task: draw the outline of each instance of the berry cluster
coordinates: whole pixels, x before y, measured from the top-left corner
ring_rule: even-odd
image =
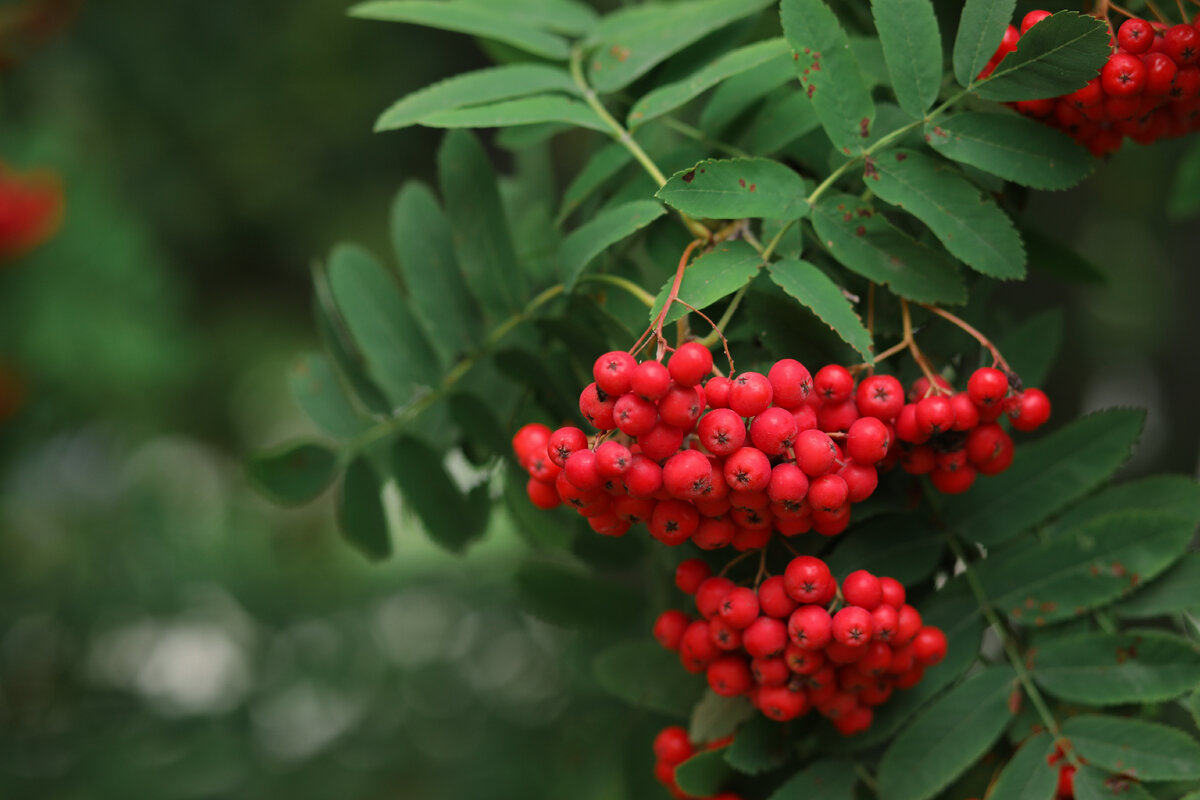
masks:
[[[927,474],[935,488],[946,494],[962,493],[971,487],[978,474],[995,475],[1007,469],[1013,459],[1014,445],[1010,436],[996,421],[1006,414],[1012,427],[1023,432],[1033,431],[1048,420],[1052,406],[1045,393],[1035,388],[1012,392],[1009,379],[1001,370],[985,367],[975,371],[969,378],[966,392],[955,393],[945,380],[937,377],[933,386],[924,376],[910,386],[909,401],[900,408],[894,419],[894,429],[901,446],[898,452],[901,467],[911,474]]]
[[[699,620],[673,608],[656,620],[653,636],[667,649],[678,652],[683,666],[692,673],[704,671],[711,689],[722,696],[748,695],[757,708],[774,721],[789,721],[814,708],[846,736],[868,729],[873,719],[872,708],[885,702],[895,688],[906,689],[921,681],[925,668],[943,660],[948,642],[940,629],[924,625],[918,611],[906,602],[905,590],[898,581],[857,569],[844,579],[840,589],[825,561],[809,556],[798,556],[789,563],[783,575],[766,578],[755,590],[737,586],[725,577],[712,576],[706,562],[689,558],[677,567],[676,584],[683,592],[694,595]]]
[[[694,755],[701,749],[708,750],[726,746],[732,741],[732,736],[708,743],[702,747],[691,741],[685,728],[678,726],[671,726],[661,730],[654,740],[653,747],[656,761],[654,771],[656,779],[665,786],[675,798],[687,799],[696,797],[682,791],[676,783],[675,770],[678,765]],[[738,795],[731,793],[723,793],[712,797],[707,800],[741,800]]]
[[[1200,33],[1195,24],[1170,25],[1132,17],[1122,23],[1115,38],[1116,47],[1101,72],[1084,87],[1064,96],[1016,102],[1015,107],[1021,112],[1067,132],[1098,157],[1117,151],[1126,137],[1140,144],[1149,144],[1161,138],[1178,137],[1200,129]],[[1051,13],[1040,9],[1024,16],[1019,30],[1010,24],[1000,45],[980,77],[988,75],[1006,54],[1016,49],[1020,36]]]
[[[57,175],[45,170],[37,170],[24,173],[14,172],[0,162],[0,263],[24,254],[52,236],[58,226],[62,214],[63,196],[61,184]]]

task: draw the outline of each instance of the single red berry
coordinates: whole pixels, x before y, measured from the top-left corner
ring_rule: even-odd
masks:
[[[804,691],[795,689],[789,686],[764,687],[757,693],[757,707],[768,717],[778,722],[786,722],[804,715],[810,708],[808,697]]]
[[[882,603],[872,611],[873,639],[879,641],[890,643],[896,635],[898,623],[898,613],[895,607],[886,603]]]
[[[868,645],[866,654],[855,663],[854,669],[864,676],[871,678],[877,678],[885,675],[891,660],[891,647],[877,637]]]
[[[720,650],[728,652],[741,649],[742,644],[742,637],[741,630],[731,625],[718,615],[708,621],[709,635],[711,640]]]
[[[907,398],[910,403],[915,403],[927,396],[938,393],[950,394],[953,390],[948,381],[940,375],[935,375],[935,383],[940,392],[932,390],[930,382],[926,377],[922,376],[916,379],[912,384]]]
[[[750,438],[754,446],[769,456],[779,456],[791,447],[797,432],[795,419],[790,411],[776,406],[765,410],[754,418],[749,429]]]
[[[1023,391],[1019,397],[1016,405],[1008,411],[1010,422],[1015,429],[1025,432],[1030,432],[1041,426],[1049,419],[1051,411],[1051,404],[1044,392],[1036,388],[1030,388]]]
[[[1163,36],[1164,41],[1163,45],[1164,51],[1178,66],[1186,66],[1194,64],[1200,59],[1200,31],[1188,24],[1178,24],[1168,29]]]
[[[950,399],[955,415],[953,430],[960,431],[969,431],[979,424],[980,418],[979,411],[970,399],[968,393],[960,392],[953,395]]]
[[[772,617],[760,616],[751,623],[743,632],[743,647],[750,656],[756,658],[774,657],[782,654],[788,640],[788,627],[781,621]]]
[[[1101,81],[1105,93],[1115,96],[1126,96],[1140,94],[1146,86],[1147,71],[1143,61],[1136,56],[1125,53],[1117,53],[1110,56],[1108,61],[1101,70]]]
[[[711,569],[706,562],[698,558],[690,558],[680,562],[676,568],[674,580],[677,587],[686,594],[694,595],[701,584],[711,576]]]
[[[969,432],[966,439],[965,448],[968,460],[976,465],[990,460],[1000,453],[1002,449],[1002,440],[1008,436],[1000,426],[994,423],[984,423]]]
[[[758,492],[767,489],[771,475],[771,464],[767,456],[755,447],[742,447],[724,461],[724,478],[729,487],[736,491],[747,492]]]
[[[860,416],[855,400],[851,398],[840,402],[822,404],[817,412],[818,428],[828,433],[847,431]]]
[[[1147,70],[1146,89],[1146,94],[1153,96],[1162,96],[1170,94],[1179,68],[1172,59],[1164,53],[1158,52],[1146,53],[1142,58]]]
[[[683,430],[659,420],[648,432],[637,437],[637,441],[644,455],[651,460],[659,462],[664,460],[682,448],[684,437]]]
[[[730,625],[740,630],[749,626],[759,615],[760,608],[757,594],[753,589],[742,587],[736,587],[724,596],[719,606],[719,615]]]
[[[613,414],[616,398],[603,394],[595,383],[587,385],[580,396],[579,407],[582,415],[592,426],[600,430],[610,430],[616,427]]]
[[[811,604],[824,602],[836,592],[836,584],[829,568],[825,562],[818,558],[810,556],[799,556],[791,560],[785,570],[784,583],[788,595],[798,602]]]
[[[805,430],[797,434],[793,447],[796,456],[797,464],[804,473],[811,478],[825,474],[833,467],[837,452],[832,440],[825,432],[814,430]]]
[[[786,590],[783,576],[776,575],[766,579],[758,587],[757,594],[759,607],[763,614],[780,619],[788,617],[796,607],[796,603],[788,594]]]
[[[677,427],[685,431],[691,430],[701,415],[705,401],[701,398],[693,387],[674,385],[668,391],[657,403],[658,414],[660,419],[667,424]]]
[[[873,633],[871,615],[866,609],[855,606],[848,606],[841,609],[834,615],[832,623],[832,631],[834,639],[838,642],[848,645],[862,645],[870,641]]]
[[[546,449],[551,433],[550,429],[545,425],[538,423],[531,423],[521,427],[513,437],[512,446],[519,462],[523,464],[531,457],[539,457],[546,454]]]
[[[699,671],[724,653],[710,639],[708,620],[694,620],[688,626],[681,641],[679,653],[681,662],[693,672]]]
[[[656,494],[662,487],[662,470],[659,465],[642,454],[633,454],[630,466],[622,477],[622,482],[631,497],[642,499],[649,498]]]
[[[791,678],[791,673],[785,660],[781,656],[772,658],[757,658],[751,661],[751,671],[756,682],[761,686],[784,686]]]
[[[615,538],[625,535],[631,527],[631,523],[621,518],[610,510],[602,514],[588,517],[588,523],[594,532],[598,534]]]
[[[658,409],[654,403],[632,392],[628,392],[620,396],[614,404],[613,415],[615,425],[621,432],[634,437],[640,436],[651,430],[658,421]]]
[[[910,474],[917,475],[928,474],[936,467],[936,453],[929,445],[918,445],[910,448],[904,452],[900,462],[903,469]]]
[[[713,376],[704,384],[704,389],[707,405],[713,409],[728,408],[729,394],[732,383],[729,379],[723,376]]]
[[[992,406],[1001,402],[1007,394],[1009,387],[1008,377],[1000,370],[988,367],[984,367],[976,370],[969,379],[967,394],[972,403],[980,407]]]
[[[696,590],[695,594],[697,609],[705,619],[710,619],[718,615],[721,601],[727,593],[735,587],[733,582],[723,577],[711,577],[702,581]]]
[[[865,689],[858,693],[858,698],[860,703],[865,706],[873,707],[881,705],[889,699],[893,691],[892,682],[887,678],[878,678]]]
[[[853,378],[847,369],[840,365],[828,365],[821,368],[814,377],[813,384],[816,395],[825,403],[840,403],[850,398],[854,388],[854,382]]]
[[[636,358],[624,351],[612,351],[597,358],[593,366],[593,377],[598,387],[605,393],[612,396],[618,396],[630,390],[630,382],[633,371],[637,366]]]
[[[1011,437],[1006,434],[1001,441],[1001,448],[998,454],[989,460],[975,465],[978,472],[984,475],[996,475],[1006,470],[1011,465],[1015,451]]]
[[[976,469],[968,463],[957,469],[944,469],[936,466],[929,474],[930,481],[937,490],[944,494],[960,494],[970,489],[976,478]]]
[[[893,578],[884,576],[879,578],[881,591],[881,599],[882,603],[889,605],[898,610],[905,602],[906,598],[906,592],[904,587],[900,582]]]
[[[795,422],[798,433],[804,431],[816,429],[818,425],[817,410],[814,406],[808,403],[804,403],[791,410],[792,415]]]
[[[850,573],[842,582],[841,588],[844,599],[848,605],[859,606],[868,611],[874,610],[880,603],[882,599],[882,592],[880,580],[869,572],[861,569]]]
[[[578,451],[588,449],[588,439],[582,430],[574,427],[563,427],[556,430],[550,435],[546,446],[546,450],[552,462],[560,467],[564,467],[570,455]]]
[[[663,466],[663,486],[672,497],[680,500],[689,501],[699,499],[711,491],[714,477],[711,463],[705,455],[695,450],[683,450],[668,458]]]
[[[653,751],[658,761],[674,766],[689,758],[694,754],[695,750],[689,739],[686,729],[680,726],[671,726],[660,731],[653,741]]]
[[[915,660],[923,666],[931,666],[937,664],[944,658],[947,648],[947,641],[944,633],[938,627],[926,626],[920,629],[912,642],[913,653]]]
[[[1057,101],[1053,98],[1041,98],[1041,99],[1017,101],[1016,106],[1021,113],[1036,118],[1043,118],[1053,113]]]
[[[843,736],[852,736],[865,731],[871,727],[873,720],[873,713],[870,708],[856,706],[838,718],[833,720],[833,724]]]
[[[790,641],[785,650],[783,657],[790,671],[800,675],[812,675],[825,666],[827,661],[823,650],[811,650],[801,647]]]
[[[728,546],[731,542],[736,530],[733,522],[724,517],[711,518],[703,517],[697,529],[692,535],[692,542],[698,547],[704,550],[713,550]]]
[[[668,546],[677,546],[688,540],[699,524],[699,515],[694,506],[684,501],[672,499],[658,501],[648,525],[651,535]]]
[[[964,449],[958,449],[942,452],[938,452],[935,457],[935,469],[950,471],[955,471],[965,466],[968,460]]]
[[[1082,87],[1064,96],[1065,100],[1081,110],[1098,105],[1104,100],[1105,95],[1099,77],[1091,79]]]
[[[787,625],[787,633],[792,642],[801,649],[812,651],[823,650],[832,639],[832,617],[825,609],[817,605],[802,605],[790,615]]]
[[[1044,10],[1035,10],[1027,13],[1023,18],[1019,30],[1022,35],[1026,33],[1029,29],[1042,20],[1051,15],[1051,12]]]
[[[656,401],[664,396],[671,386],[671,379],[667,368],[657,361],[646,361],[637,365],[631,375],[631,390],[638,395],[648,400]]]
[[[874,466],[859,463],[855,461],[848,461],[836,474],[845,481],[847,488],[847,500],[851,503],[859,503],[870,497],[878,486],[878,472]]]
[[[1154,31],[1149,22],[1139,18],[1125,19],[1118,30],[1117,39],[1120,48],[1127,53],[1135,55],[1147,52],[1153,43],[1155,36]]]
[[[760,527],[748,527],[738,524],[730,544],[734,550],[741,552],[760,549],[766,546],[770,539],[772,532],[770,522]]]
[[[898,689],[902,690],[911,688],[920,682],[924,674],[924,668],[918,664],[916,664],[908,670],[896,676],[893,680],[893,686]]]
[[[650,519],[657,501],[649,497],[640,498],[629,495],[622,495],[613,499],[613,512],[619,517],[631,523],[645,522]]]
[[[924,435],[935,435],[953,428],[955,420],[954,408],[949,398],[945,395],[932,395],[917,402],[915,411],[917,428]]]
[[[886,456],[890,441],[887,426],[876,417],[862,417],[854,422],[849,428],[845,444],[847,453],[852,459],[863,464],[875,464]]]
[[[678,384],[685,386],[694,386],[700,384],[704,377],[711,373],[713,365],[712,353],[699,342],[689,342],[680,346],[670,357],[667,365],[670,376]]]
[[[893,648],[892,659],[887,670],[888,674],[893,675],[900,675],[908,672],[915,666],[915,662],[911,646],[906,644],[901,646],[893,643]]]
[[[687,615],[680,610],[672,609],[664,612],[657,618],[653,630],[653,636],[665,649],[678,652],[684,633],[691,621]]]
[[[545,511],[556,507],[562,503],[554,484],[531,477],[526,484],[526,493],[533,505]]]
[[[627,447],[616,441],[610,440],[602,443],[595,449],[597,469],[603,477],[619,477],[627,471],[632,462],[632,454]]]
[[[814,509],[812,518],[813,522],[813,531],[824,536],[834,536],[843,532],[850,524],[852,504],[848,502],[839,508],[831,511],[820,509]]]
[[[894,420],[904,403],[903,387],[895,377],[888,375],[876,375],[864,379],[859,385],[856,392],[856,403],[861,416],[872,417],[885,421]]]
[[[893,642],[893,647],[901,647],[907,645],[921,628],[923,623],[919,612],[910,605],[904,604],[898,610],[898,620],[896,637]]]
[[[564,472],[568,481],[577,488],[584,491],[600,489],[604,481],[597,468],[596,455],[592,450],[582,449],[572,453],[565,463]]]
[[[921,444],[928,440],[930,435],[922,430],[917,422],[916,413],[917,404],[909,403],[902,407],[896,419],[895,430],[897,438],[904,442],[916,444]]]
[[[1200,67],[1191,65],[1178,68],[1172,83],[1169,95],[1176,104],[1180,101],[1190,100],[1200,94]],[[1181,131],[1178,135],[1182,135]]]
[[[748,418],[756,416],[770,406],[773,395],[772,387],[766,376],[755,372],[744,372],[733,378],[729,398],[729,407],[741,416]]]
[[[859,664],[841,666],[837,671],[837,680],[840,691],[856,694],[870,686],[871,678],[859,670]],[[890,662],[890,648],[887,655]]]
[[[813,379],[806,367],[795,359],[780,359],[770,369],[767,376],[773,391],[773,402],[781,408],[792,409],[800,405],[809,397],[813,387]]]
[[[831,512],[841,508],[846,502],[849,490],[846,481],[838,474],[825,474],[813,479],[809,487],[807,498],[810,505],[816,510]]]
[[[718,456],[727,456],[743,446],[747,437],[745,422],[736,412],[726,408],[713,410],[701,418],[697,430],[700,443],[710,452]]]
[[[770,480],[766,492],[771,501],[783,505],[787,508],[794,510],[798,510],[809,489],[809,480],[796,465],[788,463],[781,463],[772,468]]]

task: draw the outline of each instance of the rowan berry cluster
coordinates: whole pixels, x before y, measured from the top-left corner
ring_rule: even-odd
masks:
[[[1023,432],[1033,431],[1048,420],[1052,406],[1044,392],[1035,388],[1012,391],[1008,375],[998,369],[985,367],[975,371],[969,378],[966,392],[954,392],[949,383],[937,376],[933,384],[924,376],[913,383],[908,396],[909,402],[900,407],[893,420],[896,438],[902,443],[897,453],[902,469],[912,474],[927,474],[934,487],[946,494],[962,493],[971,487],[978,474],[995,475],[1007,469],[1013,459],[1014,447],[1011,436],[997,423],[1001,416],[1007,416],[1012,427]],[[895,381],[877,376],[864,381],[863,385]],[[899,386],[898,382],[888,392],[893,395]]]
[[[1099,157],[1117,151],[1126,137],[1140,144],[1149,144],[1161,138],[1178,137],[1200,129],[1200,30],[1196,28],[1200,15],[1191,23],[1173,25],[1137,18],[1126,19],[1119,27],[1113,44],[1115,48],[1098,76],[1073,93],[1058,97],[1016,102],[1017,110],[1068,133]],[[1000,45],[980,77],[990,74],[1006,54],[1016,49],[1020,36],[1051,13],[1040,10],[1025,15],[1019,29],[1010,24]]]
[[[767,578],[755,589],[738,586],[725,577],[711,575],[708,564],[698,559],[685,560],[676,570],[676,585],[695,598],[698,620],[677,609],[665,611],[654,624],[654,636],[665,648],[679,653],[683,666],[692,673],[704,672],[713,691],[724,696],[747,695],[762,713],[778,722],[792,720],[815,708],[846,736],[868,729],[873,719],[872,708],[885,702],[895,689],[906,689],[921,681],[925,668],[943,660],[948,642],[940,629],[923,625],[920,613],[906,602],[905,590],[899,581],[860,570],[850,573],[839,587],[826,562],[812,556],[798,556],[789,563],[784,574]]]
[[[656,761],[654,769],[655,778],[666,787],[674,798],[701,800],[679,789],[675,776],[675,770],[678,765],[702,750],[709,750],[727,746],[731,743],[732,737],[723,738],[701,746],[691,741],[688,732],[682,726],[670,726],[659,732],[652,743]],[[733,793],[722,793],[711,797],[706,800],[741,800],[740,796]]]

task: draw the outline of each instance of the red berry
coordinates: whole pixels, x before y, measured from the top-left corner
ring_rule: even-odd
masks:
[[[1023,114],[1037,118],[1045,117],[1053,113],[1057,101],[1053,98],[1041,98],[1043,99],[1017,101],[1016,106],[1019,111]]]
[[[920,444],[928,440],[930,434],[923,432],[917,422],[916,415],[917,404],[909,403],[902,407],[896,419],[895,428],[897,438],[908,443]]]
[[[805,691],[794,689],[788,686],[764,687],[757,694],[757,707],[768,717],[779,722],[785,722],[800,717],[809,710],[809,701]]]
[[[772,658],[756,658],[750,663],[751,671],[756,682],[761,686],[782,686],[788,683],[791,677],[791,673],[785,660],[781,656]]]
[[[1013,428],[1025,432],[1030,432],[1041,426],[1049,419],[1051,411],[1051,404],[1044,392],[1036,388],[1031,388],[1023,391],[1019,396],[1015,405],[1008,410],[1008,415]]]
[[[1178,24],[1168,29],[1163,37],[1164,41],[1163,46],[1165,53],[1180,66],[1186,66],[1194,64],[1200,59],[1200,31],[1188,24]]]
[[[656,462],[664,460],[679,450],[683,444],[684,434],[682,429],[659,421],[646,433],[639,436],[637,440],[643,454],[648,458]]]
[[[901,647],[907,645],[922,627],[922,620],[920,614],[911,605],[905,604],[898,609],[898,618],[897,633],[892,647]]]
[[[870,641],[873,633],[872,620],[868,610],[856,606],[847,606],[838,611],[833,617],[832,628],[833,637],[838,642],[848,645],[863,645]]]
[[[887,426],[876,417],[862,417],[854,422],[849,428],[845,444],[847,453],[851,458],[863,464],[874,464],[885,458],[890,442]]]
[[[727,652],[740,649],[742,644],[741,631],[718,616],[709,620],[708,624],[710,640],[720,649]]]
[[[920,682],[924,674],[924,668],[918,664],[913,666],[908,670],[896,676],[893,680],[893,686],[898,689],[908,689]]]
[[[903,585],[895,579],[890,577],[880,577],[881,599],[882,603],[886,604],[898,609],[905,603],[906,593]]]
[[[653,751],[657,760],[672,766],[679,764],[693,755],[695,750],[689,739],[686,729],[680,726],[672,726],[662,730],[655,738],[653,744]]]
[[[939,492],[946,494],[959,494],[968,490],[974,483],[976,476],[976,469],[967,463],[957,469],[944,469],[940,467],[935,468],[929,473],[930,481]]]
[[[812,390],[813,384],[812,376],[804,365],[794,359],[780,359],[770,369],[767,376],[773,391],[773,401],[777,406],[787,409],[792,409],[798,406],[808,398]]]
[[[636,358],[624,351],[612,351],[597,358],[593,366],[593,377],[598,387],[605,393],[612,396],[618,396],[630,390],[630,382],[633,371],[637,366]]]
[[[743,632],[743,647],[750,656],[756,658],[774,657],[782,654],[788,640],[788,627],[780,620],[770,617],[759,616]]]
[[[856,403],[852,398],[843,401],[834,403],[823,403],[817,413],[818,428],[826,432],[839,432],[846,431],[860,416]]]
[[[923,666],[931,666],[938,663],[944,658],[947,648],[947,641],[945,635],[940,629],[930,626],[920,628],[912,643],[913,657]]]
[[[674,578],[676,586],[685,594],[694,595],[701,584],[711,576],[711,569],[705,561],[697,558],[691,558],[680,562],[676,569]]]
[[[809,487],[809,480],[796,465],[788,463],[782,463],[777,465],[772,469],[767,491],[768,496],[773,503],[781,504],[790,509],[798,509],[801,503],[806,497]]]
[[[754,446],[769,456],[779,456],[791,447],[797,432],[795,419],[790,411],[776,406],[765,410],[756,416],[750,424],[749,435]]]
[[[1025,34],[1031,27],[1047,17],[1051,16],[1051,12],[1044,10],[1035,10],[1027,13],[1023,18],[1020,27],[1020,34]]]
[[[936,455],[934,450],[926,445],[919,445],[910,448],[903,455],[901,461],[901,467],[910,474],[917,475],[928,474],[936,467]]]
[[[647,527],[653,537],[670,546],[677,546],[688,540],[699,524],[699,515],[694,506],[684,501],[672,499],[658,501]]]
[[[728,408],[729,393],[732,383],[728,378],[721,376],[714,376],[705,383],[704,388],[707,404],[711,408],[715,409],[724,408]]]
[[[798,433],[793,445],[798,466],[808,477],[815,477],[825,474],[833,466],[837,451],[832,440],[826,433],[815,430],[805,430]]]
[[[688,501],[696,500],[711,492],[713,479],[712,465],[707,456],[695,450],[683,450],[668,458],[663,466],[663,486],[670,495],[677,499]]]
[[[771,475],[771,464],[767,456],[761,451],[752,447],[742,447],[727,458],[724,464],[724,478],[729,487],[736,491],[747,492],[757,492],[765,490],[769,483]]]
[[[705,619],[711,619],[719,613],[720,604],[726,594],[736,586],[733,582],[723,577],[711,577],[702,581],[696,589],[695,600],[698,610]]]
[[[734,378],[730,389],[729,404],[730,408],[740,415],[747,418],[756,416],[770,406],[774,394],[769,379],[757,372],[745,372]]]
[[[1001,443],[1001,450],[995,457],[987,461],[978,463],[975,469],[980,473],[986,475],[996,475],[1006,470],[1011,465],[1015,451],[1012,440],[1006,433]]]
[[[760,549],[766,546],[770,539],[772,531],[769,521],[764,526],[753,528],[737,525],[731,544],[734,549],[740,552],[750,550]]]
[[[878,678],[865,689],[858,693],[858,698],[861,705],[874,707],[882,704],[890,698],[893,690],[891,681],[886,678]]]
[[[843,580],[841,588],[844,599],[848,605],[859,606],[868,611],[874,610],[880,603],[882,599],[882,592],[880,580],[865,569],[852,572]]]
[[[875,640],[868,645],[866,654],[856,662],[854,669],[864,676],[877,678],[884,675],[891,660],[891,648],[883,641],[878,640],[878,635]]]
[[[603,477],[619,477],[627,471],[632,461],[633,456],[629,449],[619,442],[610,440],[602,443],[595,449],[597,469]]]
[[[1189,100],[1200,94],[1200,67],[1192,65],[1179,68],[1173,80],[1169,96],[1176,101]]]
[[[659,465],[642,454],[638,453],[633,455],[630,466],[622,477],[622,482],[629,494],[633,497],[643,499],[653,497],[662,487],[662,470]]]
[[[531,457],[544,455],[551,432],[547,426],[539,423],[530,423],[520,428],[512,438],[512,446],[519,462],[523,464]]]
[[[836,593],[836,585],[828,566],[820,559],[810,556],[798,556],[789,563],[784,572],[784,583],[787,593],[796,601],[802,603],[824,603]]]
[[[911,646],[906,645],[898,646],[893,642],[893,648],[892,659],[887,670],[888,674],[895,675],[900,675],[908,672],[914,667],[915,663]]]
[[[787,633],[792,642],[801,649],[812,651],[823,650],[832,638],[832,617],[825,609],[817,605],[802,605],[790,615],[787,625]]]
[[[716,409],[702,417],[697,428],[697,434],[702,445],[710,452],[718,456],[727,456],[743,446],[747,437],[747,433],[744,420],[735,412],[729,409]]]
[[[1136,55],[1147,52],[1153,43],[1155,36],[1154,31],[1149,22],[1143,19],[1131,18],[1124,21],[1118,30],[1117,39],[1119,46],[1127,53]]]
[[[856,403],[860,414],[866,417],[873,417],[885,421],[891,421],[899,414],[904,402],[903,387],[896,378],[886,375],[877,375],[867,378],[859,384],[856,394]]]
[[[653,630],[653,636],[664,649],[678,652],[684,633],[691,621],[682,611],[672,609],[666,611],[657,618]]]
[[[682,345],[671,355],[667,365],[670,376],[678,384],[685,386],[694,386],[700,384],[704,377],[711,373],[713,365],[712,354],[708,349],[698,342],[689,342]]]
[[[724,517],[716,518],[706,518],[702,519],[697,529],[692,535],[692,542],[698,547],[705,550],[712,550],[721,548],[729,545],[734,537],[736,529],[732,521]]]
[[[719,606],[719,613],[722,619],[737,629],[743,629],[749,626],[759,615],[759,604],[757,595],[753,589],[742,587],[736,587],[726,594]]]
[[[814,510],[821,510],[831,512],[841,508],[846,502],[849,490],[846,481],[838,474],[825,474],[814,479],[810,484],[807,499]]]
[[[915,413],[915,419],[919,433],[926,435],[934,435],[952,429],[955,421],[955,414],[953,406],[949,398],[944,395],[932,395],[921,400],[916,404]]]
[[[1082,87],[1064,96],[1065,100],[1080,109],[1084,109],[1095,106],[1104,100],[1105,96],[1099,77],[1091,79]]]
[[[1151,52],[1142,57],[1147,70],[1146,93],[1153,96],[1162,96],[1170,93],[1178,70],[1176,63],[1166,54],[1159,52]]]
[[[628,495],[622,495],[613,499],[613,512],[620,518],[631,523],[644,522],[652,516],[656,501],[651,498],[639,498]]]
[[[853,378],[847,369],[840,365],[828,365],[821,368],[814,377],[814,389],[817,396],[825,403],[840,403],[849,399],[854,389],[854,382]]]
[[[820,509],[814,509],[812,517],[813,529],[816,533],[825,536],[834,536],[840,534],[848,527],[851,516],[851,503],[846,503],[841,508],[831,511]]]
[[[708,622],[704,620],[695,620],[688,625],[680,644],[680,657],[685,666],[694,672],[702,669],[714,660],[722,655],[722,651],[713,643],[710,637]]]
[[[864,501],[873,494],[878,485],[878,474],[876,468],[866,464],[850,461],[836,473],[845,481],[847,488],[847,500],[851,503],[858,503]]]
[[[667,368],[657,361],[646,361],[639,364],[633,371],[631,375],[631,390],[638,395],[648,400],[656,401],[665,395],[671,386],[671,379]]]
[[[969,461],[975,464],[986,462],[998,455],[1002,449],[1002,440],[1008,437],[1001,427],[994,423],[984,423],[969,432],[965,444],[965,450]]]
[[[610,510],[605,513],[588,517],[588,523],[594,532],[604,536],[619,537],[627,533],[632,524],[622,519]]]
[[[896,635],[898,623],[898,613],[895,607],[889,604],[882,603],[872,611],[873,639],[884,642],[891,642]]]
[[[782,619],[790,616],[797,604],[788,594],[786,590],[783,576],[776,575],[766,579],[759,586],[757,592],[758,602],[761,612],[769,616]]]
[[[954,431],[968,431],[974,428],[980,421],[979,411],[970,399],[967,393],[959,392],[949,398],[955,414]]]
[[[1124,53],[1117,53],[1112,55],[1102,69],[1101,74],[1101,81],[1105,93],[1115,96],[1127,96],[1141,93],[1146,86],[1147,72],[1146,67],[1141,60],[1136,56]]]
[[[704,402],[694,388],[675,385],[658,401],[657,406],[659,417],[665,423],[687,431],[693,428],[703,410]]]
[[[601,488],[604,479],[597,470],[596,455],[592,450],[582,449],[572,453],[565,463],[564,472],[568,481],[577,488],[584,491],[595,490]]]
[[[1007,394],[1009,385],[1006,375],[998,369],[983,367],[975,371],[968,380],[968,395],[972,403],[980,407],[992,406],[1001,402]]]
[[[794,642],[789,642],[785,650],[783,658],[792,672],[802,675],[812,675],[825,666],[827,660],[823,650],[811,650],[799,647]]]

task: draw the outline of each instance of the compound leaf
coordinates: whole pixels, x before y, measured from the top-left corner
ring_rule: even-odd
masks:
[[[1016,7],[1016,0],[966,0],[961,15],[953,51],[953,68],[956,79],[963,86],[968,86],[991,58],[999,45]]]
[[[925,125],[926,139],[933,148],[946,157],[978,168],[1007,180],[1038,189],[1057,190],[1069,188],[1087,177],[1097,162],[1086,150],[1064,133],[1021,115],[983,112],[967,112]]]
[[[382,502],[380,480],[375,470],[365,457],[359,456],[349,463],[341,483],[337,504],[337,521],[342,537],[353,547],[370,560],[381,560],[391,555],[392,547],[387,518]]]
[[[693,262],[685,271],[677,296],[696,309],[703,309],[739,289],[753,277],[761,264],[761,256],[747,243],[739,240],[720,244]],[[674,277],[667,280],[658,295],[649,315],[651,321],[656,320],[670,292]],[[687,314],[689,310],[681,304],[674,304],[664,317],[667,324]]]
[[[940,34],[932,3],[928,0],[872,0],[872,10],[894,92],[898,103],[907,114],[918,119],[924,116],[937,98],[942,79],[942,55]]]
[[[371,0],[351,7],[348,13],[353,17],[386,21],[408,23],[478,36],[499,41],[535,55],[554,60],[566,60],[569,54],[569,45],[565,39],[538,29],[515,18],[499,7],[460,3],[435,2],[431,0]]]
[[[1108,28],[1105,22],[1093,16],[1072,11],[1061,11],[1044,19],[1021,36],[1016,50],[1006,55],[989,76],[971,87],[982,97],[996,101],[1013,101],[1061,96],[1080,88],[1097,75],[1111,53]]]
[[[1139,780],[1200,780],[1200,745],[1183,731],[1147,720],[1099,715],[1080,715],[1068,719],[1063,726],[1063,735],[1069,739],[1078,754],[1090,764],[1134,777]]]
[[[610,246],[648,225],[666,212],[662,205],[652,200],[636,200],[606,209],[567,236],[560,247],[560,272],[565,287],[569,292],[592,260]]]
[[[1141,631],[1118,634],[1092,633],[1054,640],[1037,648],[1032,675],[1047,691],[1067,701],[1092,706],[1100,706],[1168,700],[1179,696],[1200,684],[1200,646],[1173,634],[1155,631]]]

